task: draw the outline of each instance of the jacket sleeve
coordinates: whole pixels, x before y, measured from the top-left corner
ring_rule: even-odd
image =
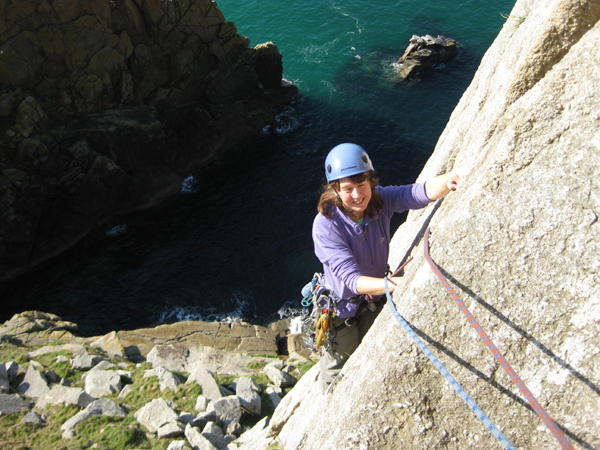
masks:
[[[432,202],[426,195],[425,187],[425,183],[415,183],[410,185],[394,186],[389,186],[381,188],[380,192],[384,200],[384,206],[393,208],[393,212],[401,212],[412,209],[419,209],[423,208]]]

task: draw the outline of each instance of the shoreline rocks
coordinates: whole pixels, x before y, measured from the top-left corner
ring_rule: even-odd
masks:
[[[64,323],[60,317],[37,311],[27,311],[16,315],[0,328],[0,332],[5,336],[0,347],[0,361],[3,348],[23,348],[20,364],[14,361],[0,363],[0,384],[5,392],[0,394],[0,415],[28,412],[21,422],[43,425],[51,419],[54,409],[63,405],[76,405],[80,410],[61,425],[63,439],[76,439],[78,425],[95,415],[119,418],[133,415],[141,427],[156,439],[174,439],[169,448],[182,448],[186,445],[221,449],[236,441],[245,429],[239,424],[251,417],[257,421],[268,411],[275,409],[285,394],[285,386],[292,387],[302,373],[297,366],[315,363],[295,353],[284,356],[285,362],[278,358],[276,341],[286,324],[275,324],[272,329],[243,323],[225,324],[187,322],[128,332],[113,332],[101,337],[82,338],[68,332],[57,335],[55,328]],[[48,366],[49,354],[59,364],[68,364],[73,372],[82,374],[79,381],[63,379]],[[146,389],[154,397],[142,406],[131,406],[133,391],[138,396]],[[177,393],[182,391],[191,398],[184,409],[169,399],[169,392]],[[129,349],[132,335],[143,352],[128,355],[114,349]],[[233,350],[215,349],[202,344],[207,338],[212,343],[230,343]],[[253,354],[259,348],[266,353]],[[233,378],[228,385],[219,384]]]
[[[397,62],[401,66],[400,73],[403,78],[406,79],[435,65],[440,64],[449,60],[458,54],[457,45],[455,40],[442,36],[433,37],[429,35],[421,36],[413,35],[410,40],[410,43],[403,55]]]

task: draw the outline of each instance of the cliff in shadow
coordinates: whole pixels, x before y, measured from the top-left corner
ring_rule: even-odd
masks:
[[[459,103],[419,179],[424,180],[453,168],[462,174],[463,186],[444,200],[409,215],[392,241],[392,268],[414,256],[392,298],[401,316],[516,448],[558,449],[562,446],[548,430],[445,289],[423,256],[423,232],[431,228],[430,252],[455,291],[575,449],[600,448],[600,320],[599,241],[600,187],[597,174],[600,158],[600,3],[576,0],[519,0]],[[266,449],[269,444],[287,449],[486,449],[503,448],[418,347],[386,306],[359,349],[352,355],[334,389],[324,396],[317,383],[318,367],[313,368],[283,400],[269,422],[257,425],[243,448]]]
[[[280,108],[291,101],[298,89],[282,79],[282,56],[272,42],[249,48],[249,39],[239,35],[233,23],[226,21],[215,2],[208,0],[183,0],[53,1],[22,0],[0,3],[0,280],[12,279],[75,244],[93,227],[115,215],[150,207],[166,196],[178,192],[183,177],[274,121]]]

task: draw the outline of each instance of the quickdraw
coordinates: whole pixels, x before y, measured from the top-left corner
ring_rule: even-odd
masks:
[[[334,312],[326,308],[318,319],[315,328],[316,337],[315,344],[315,348],[318,350],[328,337],[328,331],[330,335],[332,330],[334,330],[333,324],[333,320]]]
[[[333,341],[335,334],[334,319],[336,315],[334,307],[334,301],[330,290],[326,288],[323,279],[323,275],[319,273],[315,273],[312,280],[302,290],[302,306],[307,307],[313,306],[313,310],[302,319],[302,324],[303,331],[307,337],[304,341],[306,346],[313,351],[318,352],[321,347],[327,350],[333,346]]]
[[[441,271],[429,254],[429,239],[430,229],[427,228],[424,238],[424,254],[426,259],[435,273],[446,288],[449,294],[456,302],[459,309],[464,313],[468,320],[474,327],[479,335],[486,344],[496,359],[504,369],[536,413],[560,443],[563,449],[568,450],[574,450],[573,446],[569,442],[560,428],[546,412],[513,369],[468,309],[452,288],[446,278],[442,275]]]

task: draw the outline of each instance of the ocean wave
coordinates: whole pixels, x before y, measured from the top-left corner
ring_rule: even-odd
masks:
[[[401,70],[404,64],[401,63],[384,61],[386,62],[382,62],[383,70],[383,79],[393,83],[397,83],[403,81],[404,79],[401,74]]]
[[[183,306],[179,305],[169,305],[168,303],[158,315],[158,322],[167,323],[186,321],[220,322],[227,323],[240,322],[248,320],[248,316],[253,305],[254,301],[250,293],[242,292],[233,292],[228,300],[224,301],[220,308],[213,306],[207,306],[187,305]]]
[[[180,193],[183,194],[191,194],[197,192],[198,187],[195,179],[193,175],[190,175],[190,176],[183,180],[181,184],[181,189]]]
[[[339,45],[340,47],[345,48],[356,34],[354,31],[344,31],[332,40],[324,43],[316,44],[310,44],[297,50],[305,63],[313,63],[320,64],[331,60],[330,54],[335,55],[339,51],[334,48]],[[359,29],[358,34],[362,31]]]
[[[297,334],[302,333],[302,328],[304,320],[307,316],[310,309],[299,306],[300,302],[291,302],[291,301],[284,304],[277,312],[279,314],[280,320],[291,318],[289,328],[291,334]]]
[[[297,302],[288,302],[283,305],[277,312],[281,320],[288,318],[298,317],[306,314],[306,308],[301,307],[299,301]]]
[[[297,116],[296,111],[293,107],[287,107],[278,115],[277,115],[275,123],[276,123],[275,130],[279,134],[283,134],[288,133],[295,130],[299,127],[300,123]]]
[[[105,235],[113,237],[113,236],[117,236],[125,234],[128,230],[128,228],[126,224],[121,224],[123,225],[118,225],[113,227],[105,232]]]
[[[273,133],[281,135],[291,132],[295,130],[300,126],[300,122],[297,116],[296,110],[292,106],[288,106],[279,114],[276,117],[274,124],[265,126],[260,132],[264,135],[269,135]]]

